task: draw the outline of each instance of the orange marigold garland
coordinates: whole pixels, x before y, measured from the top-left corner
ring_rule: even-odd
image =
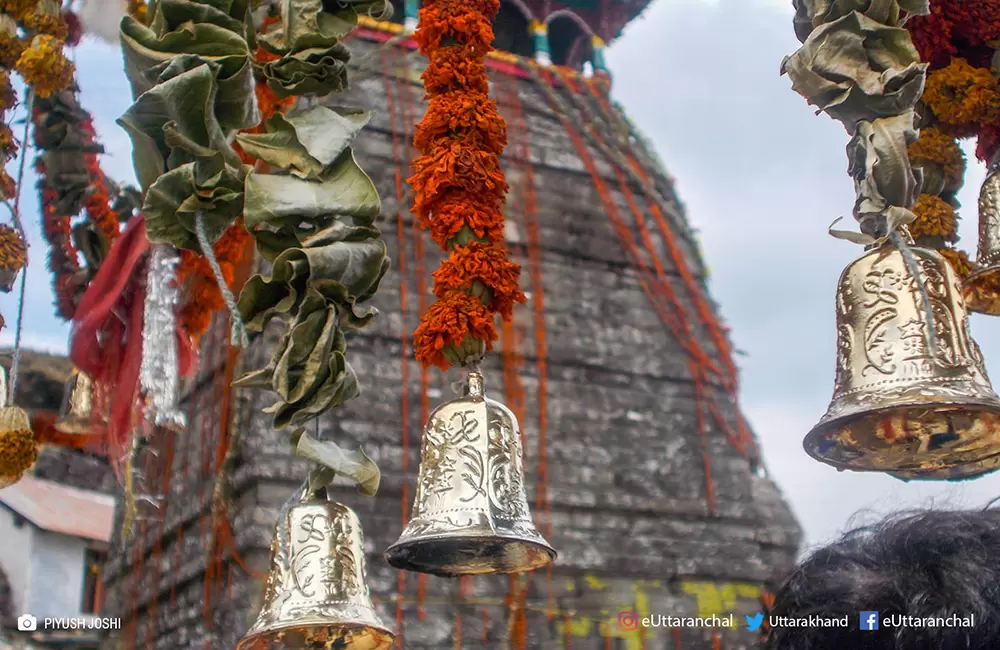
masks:
[[[962,187],[966,166],[965,155],[955,138],[944,133],[936,127],[927,127],[920,129],[918,140],[909,147],[909,157],[914,166],[924,168],[926,178],[928,165],[939,167],[945,191],[955,192]]]
[[[420,10],[419,24],[414,39],[429,62],[422,76],[429,103],[426,113],[416,129],[414,144],[422,155],[413,162],[413,174],[408,180],[415,192],[414,210],[420,222],[449,256],[434,275],[436,302],[424,313],[413,340],[417,360],[443,369],[474,362],[490,351],[498,336],[495,324],[495,313],[509,320],[514,304],[526,302],[518,284],[520,266],[510,261],[505,245],[502,212],[508,187],[498,158],[506,146],[506,124],[498,113],[495,101],[490,99],[485,59],[493,39],[491,21],[499,9],[499,0],[428,0]]]
[[[922,58],[931,65],[921,100],[925,108],[921,111],[923,124],[917,142],[910,147],[909,154],[914,166],[924,168],[923,192],[913,210],[917,217],[909,229],[920,244],[936,247],[962,278],[974,267],[966,253],[953,247],[958,240],[955,194],[961,186],[964,173],[964,158],[955,138],[977,137],[976,158],[988,163],[996,156],[1000,143],[1000,70],[991,70],[991,62],[999,60],[996,49],[1000,42],[1000,0],[935,0],[928,16],[914,16],[906,25]]]
[[[974,267],[968,256],[964,251],[952,248],[941,248],[938,252],[950,263],[953,269],[959,277],[963,279],[971,273]]]
[[[17,276],[26,263],[27,248],[20,232],[15,228],[5,225],[0,225],[0,291],[8,292],[12,289]]]
[[[934,114],[942,129],[959,138],[976,136],[983,124],[993,124],[1000,120],[1000,80],[987,68],[975,68],[963,59],[955,57],[948,66],[935,71],[928,76],[922,100]]]
[[[954,207],[939,196],[928,194],[920,194],[912,211],[918,216],[909,228],[911,235],[918,240],[925,238],[937,239],[949,243],[954,243],[958,240],[957,231],[957,217]]]

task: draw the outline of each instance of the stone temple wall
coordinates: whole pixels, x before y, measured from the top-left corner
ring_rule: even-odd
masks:
[[[376,181],[383,204],[380,226],[394,263],[374,302],[381,314],[369,330],[350,335],[348,357],[363,384],[364,395],[321,419],[323,434],[350,448],[361,444],[384,473],[378,497],[365,499],[346,486],[333,490],[334,497],[356,510],[365,532],[369,584],[384,621],[402,630],[400,649],[486,648],[677,650],[756,647],[754,633],[682,629],[620,630],[618,612],[684,616],[756,613],[764,582],[793,563],[800,537],[798,524],[752,450],[742,454],[711,417],[700,431],[688,356],[651,305],[585,164],[589,155],[635,239],[640,235],[622,188],[642,198],[642,188],[621,175],[598,147],[583,156],[535,82],[496,71],[490,74],[512,137],[504,162],[510,185],[508,240],[523,268],[522,285],[530,297],[499,348],[484,369],[490,394],[510,403],[509,388],[521,384],[529,498],[537,524],[560,555],[553,568],[516,581],[506,576],[454,580],[397,573],[380,556],[401,532],[419,461],[419,435],[429,409],[450,397],[454,376],[430,370],[422,387],[419,365],[403,354],[401,334],[416,328],[420,301],[430,302],[430,275],[441,258],[429,238],[412,227],[406,183],[412,126],[424,111],[415,54],[355,37],[351,44],[355,59],[372,69],[354,74],[352,89],[336,102],[379,110],[354,149],[360,164]],[[136,534],[110,559],[106,602],[134,622],[107,647],[183,650],[198,648],[231,649],[257,614],[277,510],[306,475],[307,464],[291,455],[286,433],[272,431],[262,409],[273,401],[269,394],[235,390],[226,409],[225,374],[263,366],[279,329],[269,328],[234,365],[226,350],[227,327],[221,318],[203,343],[201,374],[188,387],[189,430],[175,437],[161,436],[147,457],[147,490],[167,494],[160,507],[143,502]],[[652,217],[645,212],[658,255],[679,302],[673,313],[686,317],[701,348],[716,353]],[[680,258],[704,291],[704,268],[685,217],[664,171],[654,182],[668,201]],[[211,506],[220,469],[226,480],[237,560],[226,548],[212,526]],[[734,427],[739,414],[719,386],[709,385],[723,421]],[[544,294],[543,327],[536,325],[533,304]],[[547,425],[541,441],[539,400],[545,392]],[[529,241],[531,219],[538,219],[538,246]],[[546,355],[539,364],[539,331],[544,334]],[[405,285],[408,313],[401,310],[401,286]],[[403,181],[402,205],[397,197],[397,173]],[[409,405],[406,423],[401,415],[404,393]],[[525,256],[530,249],[539,252],[534,265]],[[227,462],[218,449],[231,447]],[[228,411],[229,427],[218,425]]]

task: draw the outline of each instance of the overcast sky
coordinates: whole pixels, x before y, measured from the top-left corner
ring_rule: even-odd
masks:
[[[805,527],[808,544],[822,543],[838,533],[858,510],[864,520],[895,508],[920,506],[981,506],[1000,493],[1000,474],[961,484],[905,483],[886,477],[836,471],[811,459],[802,451],[801,439],[825,411],[832,391],[835,337],[833,305],[835,284],[844,266],[861,253],[861,247],[831,238],[826,229],[837,216],[849,217],[854,197],[844,151],[848,138],[840,124],[817,115],[777,72],[782,58],[799,47],[792,30],[791,0],[657,0],[608,51],[616,96],[657,149],[675,180],[693,226],[699,230],[711,274],[710,287],[742,355],[742,405],[760,438],[767,466]],[[94,113],[98,134],[110,154],[103,159],[104,170],[116,179],[133,179],[127,136],[113,122],[131,103],[117,48],[87,41],[76,52],[83,104]],[[53,317],[51,279],[44,262],[46,248],[39,233],[35,192],[29,189],[23,200],[32,243],[23,341],[30,347],[65,353],[68,328]],[[985,172],[968,150],[970,162],[963,202],[962,244],[975,254],[975,202]],[[1000,377],[1000,321],[975,315],[972,328],[994,377]],[[11,344],[16,310],[14,295],[0,296],[0,309],[9,325],[0,335],[0,345]],[[30,176],[24,187],[34,188],[35,179]]]

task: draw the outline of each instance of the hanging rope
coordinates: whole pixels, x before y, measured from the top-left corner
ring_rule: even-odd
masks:
[[[196,236],[200,247],[214,274],[224,301],[229,311],[231,319],[231,345],[245,349],[249,344],[249,338],[236,301],[225,279],[221,268],[206,234],[204,220],[204,213],[198,209],[195,220]]]
[[[21,273],[15,330],[15,336],[9,380],[9,392],[7,400],[8,405],[15,406],[15,400],[20,368],[22,332],[26,292],[26,280],[28,269],[30,248],[20,213],[20,204],[29,148],[29,131],[31,124],[30,118],[34,102],[34,95],[31,91],[30,87],[26,87],[26,116],[21,141],[21,150],[18,165],[18,176],[16,182],[15,198],[11,216],[13,225],[20,235],[24,245],[24,260]]]

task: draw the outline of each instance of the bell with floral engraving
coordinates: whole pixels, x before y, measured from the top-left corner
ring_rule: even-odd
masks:
[[[544,566],[554,561],[556,554],[532,523],[525,490],[521,439],[517,420],[509,408],[485,396],[482,374],[474,370],[468,372],[464,395],[440,406],[432,413],[423,431],[420,467],[412,517],[400,537],[385,553],[387,562],[395,568],[441,576],[452,576],[524,572]]]
[[[268,574],[263,605],[254,624],[237,646],[237,650],[388,650],[394,642],[394,635],[379,619],[371,601],[367,585],[362,530],[356,514],[345,506],[327,500],[324,488],[321,494],[307,495],[307,489],[295,505],[286,505],[281,512],[271,550],[271,568]]]
[[[949,263],[937,251],[908,245],[906,253],[891,243],[872,249],[846,268],[840,279],[836,300],[838,344],[834,394],[827,412],[803,440],[806,452],[820,461],[841,469],[886,472],[908,480],[914,478],[947,480],[993,471],[1000,463],[1000,402],[989,381],[979,348],[971,336],[959,281]],[[918,284],[903,255],[910,255],[922,281]]]
[[[981,189],[979,200],[979,232],[977,268],[966,278],[963,286],[965,302],[969,311],[991,315],[1000,315],[1000,163],[989,173]]]

